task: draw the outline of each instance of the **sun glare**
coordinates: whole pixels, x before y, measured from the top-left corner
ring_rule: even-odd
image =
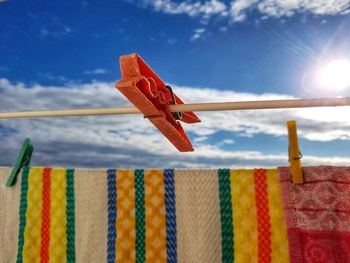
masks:
[[[327,64],[320,70],[318,78],[318,84],[322,87],[329,89],[331,89],[342,90],[350,87],[350,61],[345,59],[340,59],[342,60],[337,60],[333,61],[328,64]]]

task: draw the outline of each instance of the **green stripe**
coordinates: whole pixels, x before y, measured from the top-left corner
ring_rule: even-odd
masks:
[[[21,191],[20,201],[19,216],[19,229],[18,246],[17,263],[22,263],[22,257],[24,242],[24,232],[26,224],[26,216],[27,202],[28,182],[28,176],[30,169],[29,167],[24,167],[23,170],[22,174]]]
[[[234,262],[234,253],[233,249],[234,243],[233,223],[232,216],[232,202],[231,198],[230,177],[230,169],[219,169],[218,174],[219,189],[220,207],[221,228],[222,240],[222,263],[229,263]]]
[[[66,210],[66,222],[67,226],[66,230],[67,240],[67,255],[66,259],[67,263],[71,263],[75,262],[75,210],[74,189],[74,169],[67,169],[66,190],[67,199]]]
[[[136,209],[136,263],[141,263],[145,262],[146,255],[145,248],[145,201],[144,178],[144,169],[136,169],[135,172],[135,199],[136,205],[135,203]]]

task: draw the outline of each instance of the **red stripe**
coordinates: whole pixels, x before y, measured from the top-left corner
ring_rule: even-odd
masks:
[[[350,210],[342,209],[323,208],[297,208],[293,207],[291,208],[295,211],[313,212],[318,212],[327,211],[337,213],[349,213],[350,215]]]
[[[49,249],[50,237],[49,233],[50,229],[50,201],[51,179],[51,173],[52,169],[50,168],[45,168],[44,170],[43,181],[42,200],[43,198],[42,211],[42,215],[41,236],[41,248],[40,261],[41,263],[45,263],[49,262]]]
[[[255,169],[254,172],[255,196],[256,200],[257,216],[258,240],[258,263],[265,262],[271,262],[271,229],[269,211],[268,204],[267,181],[267,170],[263,169]]]
[[[349,185],[350,183],[349,181],[341,181],[330,179],[328,179],[323,180],[317,180],[307,181],[303,183],[303,185],[312,184],[320,183],[324,183],[328,182],[336,184],[344,184]],[[284,179],[279,181],[282,183],[285,182],[291,182],[291,179]]]
[[[323,183],[328,182],[338,184],[346,184],[346,185],[350,184],[350,182],[348,181],[341,181],[330,179],[326,180],[315,180],[304,182],[304,184],[310,184],[319,183]]]

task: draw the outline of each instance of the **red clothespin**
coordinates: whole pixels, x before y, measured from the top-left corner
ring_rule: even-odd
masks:
[[[141,57],[136,54],[120,56],[120,63],[122,79],[116,83],[116,88],[126,96],[128,100],[134,104],[144,115],[147,118],[159,129],[178,150],[182,152],[193,151],[193,147],[184,130],[178,120],[188,123],[196,123],[201,121],[193,112],[174,113],[170,112],[168,105],[177,104],[184,104],[182,100],[173,93],[170,87],[165,84],[159,77],[147,64]]]

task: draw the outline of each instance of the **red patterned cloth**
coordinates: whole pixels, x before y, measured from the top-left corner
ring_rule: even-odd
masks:
[[[350,262],[350,167],[338,167],[321,166],[317,167],[304,167],[303,171],[305,183],[302,185],[292,185],[289,167],[283,167],[279,168],[279,172],[281,181],[283,196],[284,208],[286,213],[289,245],[290,262],[321,263],[343,263]]]

